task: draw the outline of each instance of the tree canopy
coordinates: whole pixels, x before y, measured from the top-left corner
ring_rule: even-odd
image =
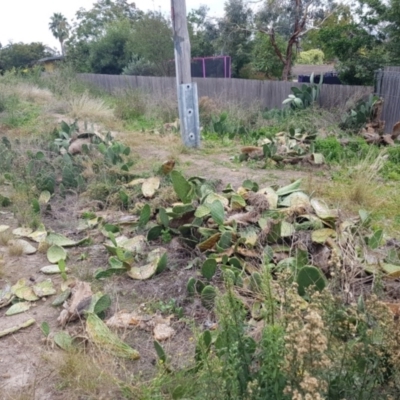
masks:
[[[211,16],[208,7],[202,5],[188,13],[188,27],[191,43],[191,57],[230,56],[232,61],[232,76],[242,78],[273,79],[290,80],[292,66],[296,63],[316,62],[320,63],[322,59],[334,65],[344,83],[371,85],[377,68],[400,64],[400,0],[355,0],[351,2],[339,0],[225,0],[223,15]],[[90,9],[80,8],[71,23],[61,13],[54,13],[49,22],[49,28],[60,43],[61,51],[78,72],[90,72],[112,74],[166,75],[170,72],[169,63],[174,57],[170,16],[154,11],[145,12],[128,0],[96,0]],[[29,65],[32,61],[50,54],[44,45],[36,43],[27,44],[17,43],[0,48],[0,62],[3,69]]]
[[[0,46],[0,70],[9,70],[13,68],[27,68],[31,66],[40,59],[54,55],[54,53],[51,48],[46,47],[43,43],[37,42],[27,44],[19,42],[21,43],[10,43],[4,47]]]

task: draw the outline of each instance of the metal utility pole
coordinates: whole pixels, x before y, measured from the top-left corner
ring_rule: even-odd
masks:
[[[178,106],[179,110],[180,126],[182,140],[185,146],[190,147],[200,147],[200,129],[198,103],[197,84],[192,82],[191,77],[191,55],[189,35],[187,26],[186,7],[185,0],[171,0],[171,16],[173,27],[173,32],[177,88]]]

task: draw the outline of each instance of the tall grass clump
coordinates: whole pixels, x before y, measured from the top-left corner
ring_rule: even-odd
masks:
[[[115,115],[119,118],[125,121],[146,120],[163,123],[172,122],[178,117],[178,106],[175,94],[171,92],[164,93],[159,95],[151,94],[141,90],[135,89],[126,89],[117,91],[114,95],[115,107]]]
[[[96,98],[89,95],[89,94],[86,90],[84,93],[71,96],[67,101],[68,107],[68,112],[69,116],[75,119],[104,122],[108,122],[114,119],[114,113],[112,108],[108,106],[104,100],[100,98]]]
[[[42,88],[35,84],[27,82],[21,82],[15,85],[14,85],[12,89],[15,94],[21,99],[31,102],[41,104],[47,104],[54,100],[54,96],[50,90],[46,88]]]
[[[89,83],[80,78],[72,67],[67,63],[57,68],[57,70],[52,73],[42,73],[38,76],[34,78],[34,82],[41,87],[47,88],[48,89],[57,96],[61,98],[67,98],[74,94],[83,94],[87,91],[91,96],[104,98],[108,97],[107,92],[95,85]]]
[[[152,382],[159,385],[152,389],[173,393],[178,390],[183,397],[170,397],[197,399],[209,397],[216,399],[286,400],[325,399],[329,400],[344,399],[386,399],[397,398],[400,393],[400,333],[393,315],[385,304],[373,295],[362,297],[353,303],[344,304],[342,297],[336,297],[326,289],[322,292],[307,292],[307,301],[298,295],[297,285],[291,283],[287,276],[281,276],[272,280],[270,273],[266,271],[257,290],[257,306],[263,311],[256,318],[246,302],[255,294],[248,293],[245,301],[239,290],[226,281],[226,292],[219,297],[215,311],[218,323],[216,331],[204,331],[198,335],[194,366],[188,370],[165,374]],[[185,384],[180,379],[182,372],[187,377]]]

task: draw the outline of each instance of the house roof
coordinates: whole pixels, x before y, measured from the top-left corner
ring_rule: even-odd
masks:
[[[292,67],[292,74],[293,76],[306,75],[311,75],[311,73],[318,74],[324,74],[330,72],[335,72],[335,68],[334,64],[314,65],[303,65],[299,64]]]
[[[65,57],[63,56],[51,56],[53,57],[48,57],[37,60],[39,61],[36,62],[41,63],[51,61],[60,61],[64,60]]]

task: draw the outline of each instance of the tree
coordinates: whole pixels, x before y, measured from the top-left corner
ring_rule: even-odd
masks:
[[[293,59],[294,47],[300,47],[300,40],[309,30],[314,28],[323,22],[330,13],[332,6],[332,0],[268,0],[261,11],[257,14],[257,21],[258,31],[268,36],[275,53],[283,66],[281,80],[288,80],[290,75]],[[278,46],[277,39],[278,34],[284,37],[286,41],[286,45],[284,51]]]
[[[209,8],[203,4],[198,9],[190,11],[188,15],[188,25],[191,47],[191,57],[203,57],[212,56],[216,54],[215,43],[218,38],[219,34],[217,26],[208,17]]]
[[[318,29],[313,29],[307,32],[303,37],[301,43],[301,47],[302,51],[307,51],[313,49],[320,49],[323,51],[324,55],[327,60],[334,60],[337,56],[334,51],[334,49],[331,45],[330,40],[326,40],[324,36],[324,31],[328,29],[336,29],[340,30],[344,27],[355,23],[353,14],[349,5],[342,5],[336,8],[318,27]]]
[[[168,75],[168,62],[174,58],[174,49],[172,35],[172,30],[170,22],[160,13],[151,11],[138,18],[139,19],[133,23],[133,34],[132,38],[133,46],[133,52],[141,58],[148,61],[155,66],[157,75]]]
[[[160,13],[156,12],[140,13],[134,13],[132,8],[130,13],[125,9],[118,8],[114,3],[102,0],[97,3],[97,7],[89,13],[91,19],[85,20],[84,25],[92,26],[96,22],[95,28],[96,36],[90,31],[90,37],[78,36],[75,31],[72,39],[68,45],[68,59],[79,72],[91,72],[109,74],[117,74],[138,71],[142,74],[148,71],[156,75],[166,75],[168,70],[168,63],[174,56],[173,50],[172,31],[169,21]],[[98,8],[99,4],[105,5],[105,3],[112,3],[109,8],[102,8],[102,14]],[[110,12],[117,18],[109,22]],[[80,36],[86,31],[87,26],[81,30]],[[119,6],[127,3],[120,1]]]
[[[82,8],[77,11],[76,16],[76,21],[69,39],[66,44],[68,56],[67,59],[78,72],[113,71],[104,73],[120,73],[122,69],[131,58],[131,54],[126,54],[120,49],[126,49],[130,46],[122,45],[123,38],[127,41],[131,41],[133,24],[143,13],[137,9],[134,3],[130,3],[125,0],[97,0],[91,9],[87,10]],[[114,40],[118,45],[114,49],[112,44]],[[122,28],[122,32],[118,33],[118,28]],[[98,61],[100,65],[95,65]],[[112,29],[109,25],[113,25]],[[115,63],[114,67],[111,63]]]
[[[54,55],[51,49],[50,49],[43,44],[39,42],[33,42],[28,44],[22,43],[10,43],[5,46],[0,48],[0,70],[9,70],[13,68],[27,68],[31,66],[37,61],[42,58],[48,57]]]
[[[262,73],[267,78],[272,79],[276,79],[282,76],[283,65],[279,58],[277,57],[269,37],[263,33],[257,32],[254,40],[252,56],[252,68],[254,71]],[[284,52],[286,47],[286,40],[281,35],[277,35],[275,39],[276,40],[276,44],[279,48],[281,52]]]
[[[370,33],[362,26],[358,23],[354,22],[346,25],[332,26],[322,28],[319,33],[320,40],[325,43],[324,47],[328,53],[335,56],[339,61],[336,66],[339,76],[343,83],[363,85],[369,85],[373,84],[375,70],[376,70],[387,63],[387,54],[382,43],[376,35]]]
[[[370,0],[359,0],[359,6],[356,10],[358,17],[367,30],[383,43],[388,53],[389,62],[392,64],[400,64],[400,50],[399,46],[400,36],[400,0],[390,0],[386,1]]]
[[[231,56],[232,64],[232,77],[238,77],[240,69],[250,62],[251,58],[251,49],[252,45],[251,40],[252,10],[245,4],[244,0],[228,0],[225,4],[225,14],[218,22],[219,38],[216,44],[219,51],[222,55],[227,55]]]
[[[157,69],[155,65],[149,61],[133,53],[131,60],[123,70],[122,73],[124,75],[147,76],[153,76],[157,75]]]
[[[95,41],[89,42],[88,64],[91,72],[105,74],[121,74],[125,66],[127,66],[133,54],[133,31],[129,21],[125,20],[117,21],[108,25],[105,32]]]
[[[66,39],[67,39],[69,35],[69,31],[70,27],[66,18],[60,13],[54,13],[51,17],[49,25],[49,29],[50,29],[54,37],[59,40],[61,49],[61,54],[65,56],[65,50],[64,43]]]
[[[76,42],[84,40],[92,40],[97,38],[104,33],[107,26],[111,23],[119,20],[127,20],[132,24],[144,13],[137,9],[135,3],[130,3],[125,0],[97,0],[91,9],[87,10],[82,8],[76,12],[76,22],[74,28],[74,33],[72,38],[72,42]]]

